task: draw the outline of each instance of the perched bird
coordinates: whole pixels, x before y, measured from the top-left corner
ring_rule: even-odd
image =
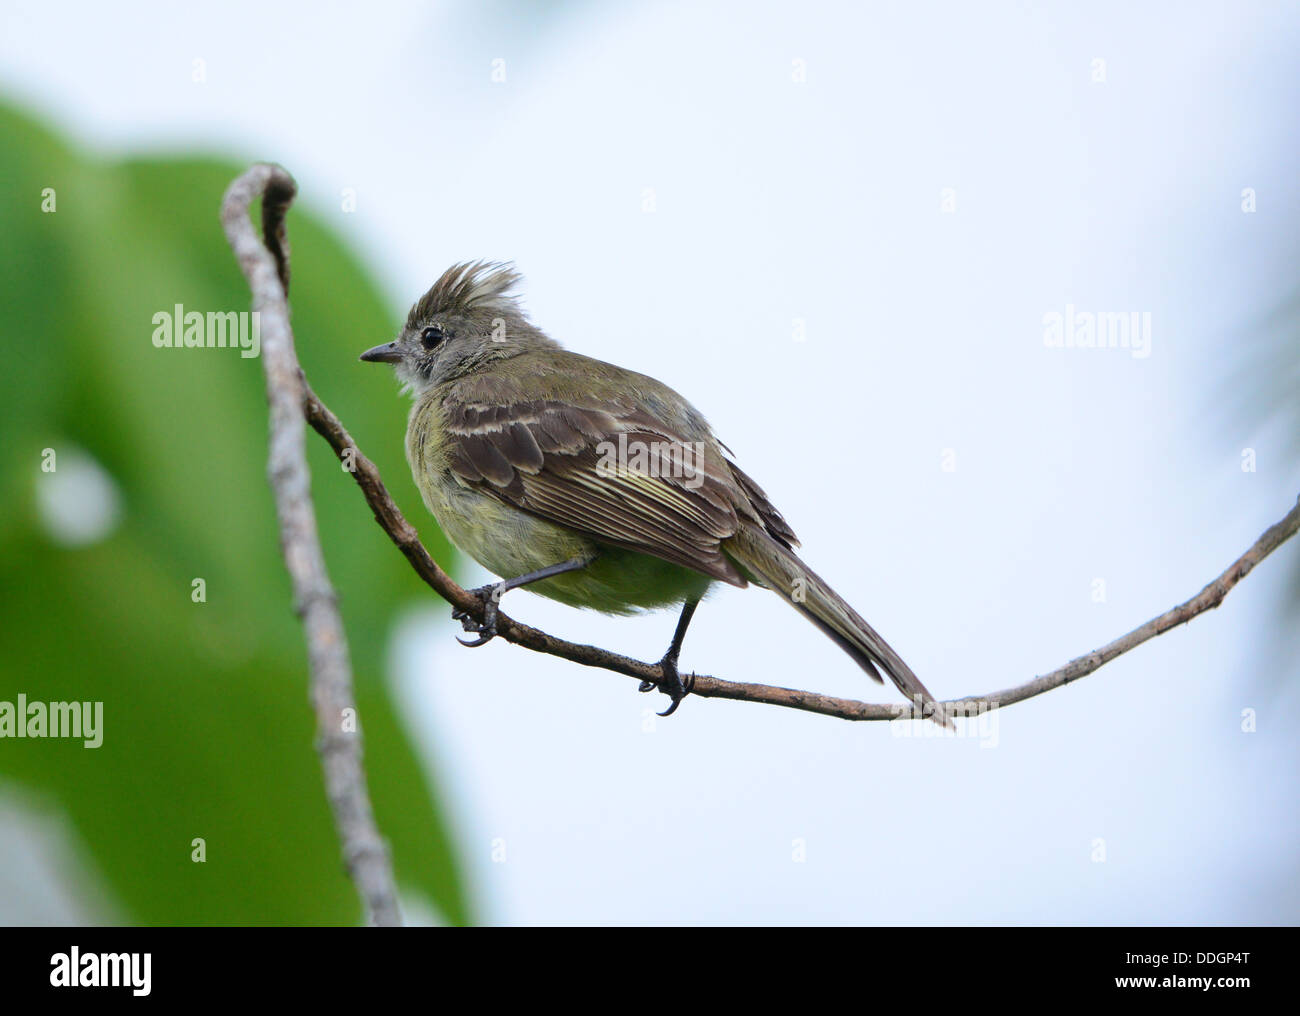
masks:
[[[881,669],[921,712],[950,727],[945,711],[893,649],[795,553],[796,535],[757,484],[733,462],[702,415],[676,392],[653,378],[565,350],[529,321],[512,292],[521,278],[510,265],[481,262],[453,266],[413,305],[398,339],[360,354],[363,361],[390,363],[415,400],[406,435],[407,457],[424,501],[451,542],[503,580],[476,590],[486,606],[482,624],[459,612],[455,615],[481,646],[495,636],[496,608],[503,593],[518,586],[566,604],[619,614],[682,604],[672,643],[660,662],[669,715],[688,691],[676,669],[682,642],[698,603],[715,581],[743,588],[751,582],[775,591],[833,640],[879,683]]]

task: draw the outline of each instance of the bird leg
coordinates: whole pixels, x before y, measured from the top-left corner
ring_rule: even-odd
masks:
[[[458,608],[453,609],[452,616],[454,620],[460,620],[465,631],[477,634],[478,638],[470,642],[457,637],[458,642],[468,647],[483,646],[497,635],[496,627],[499,603],[502,595],[509,590],[584,567],[591,562],[589,557],[582,557],[548,566],[511,579],[485,585],[469,591],[483,601],[484,615],[481,622],[475,620],[466,612]]]
[[[663,675],[658,683],[647,680],[642,681],[638,690],[644,693],[657,688],[671,699],[669,707],[659,715],[665,717],[675,712],[682,700],[690,690],[689,683],[684,683],[678,672],[677,663],[686,632],[699,601],[686,601],[679,617],[672,641],[667,651],[658,663]],[[688,677],[688,682],[693,683],[692,678]]]

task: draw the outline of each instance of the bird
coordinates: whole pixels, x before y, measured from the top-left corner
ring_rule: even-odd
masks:
[[[953,721],[906,663],[862,617],[796,554],[797,536],[760,486],[736,464],[703,415],[676,391],[652,377],[566,350],[527,317],[517,291],[522,279],[512,263],[481,260],[454,264],[413,304],[396,339],[361,353],[364,362],[392,364],[403,389],[413,397],[405,441],[407,459],[426,506],[452,544],[502,580],[471,590],[484,604],[482,621],[455,610],[474,648],[494,639],[501,596],[521,587],[561,603],[616,615],[681,606],[672,641],[659,663],[661,680],[642,682],[641,691],[657,689],[670,699],[663,716],[671,715],[690,691],[677,666],[686,632],[701,600],[715,584],[771,589],[832,640],[879,684],[882,670],[919,713],[949,728]]]

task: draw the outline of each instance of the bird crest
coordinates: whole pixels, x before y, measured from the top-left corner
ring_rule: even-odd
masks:
[[[443,315],[460,315],[476,312],[502,313],[507,312],[520,313],[517,296],[512,291],[522,278],[511,263],[480,261],[459,263],[448,269],[415,304],[408,315],[408,327],[413,328],[421,323]]]

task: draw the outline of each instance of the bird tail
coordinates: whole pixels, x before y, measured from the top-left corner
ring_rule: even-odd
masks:
[[[952,730],[954,725],[944,709],[895,651],[823,580],[800,560],[794,552],[754,526],[744,525],[723,545],[726,552],[754,581],[775,591],[833,640],[875,680],[883,683],[878,668],[883,669],[902,694],[925,716]]]

